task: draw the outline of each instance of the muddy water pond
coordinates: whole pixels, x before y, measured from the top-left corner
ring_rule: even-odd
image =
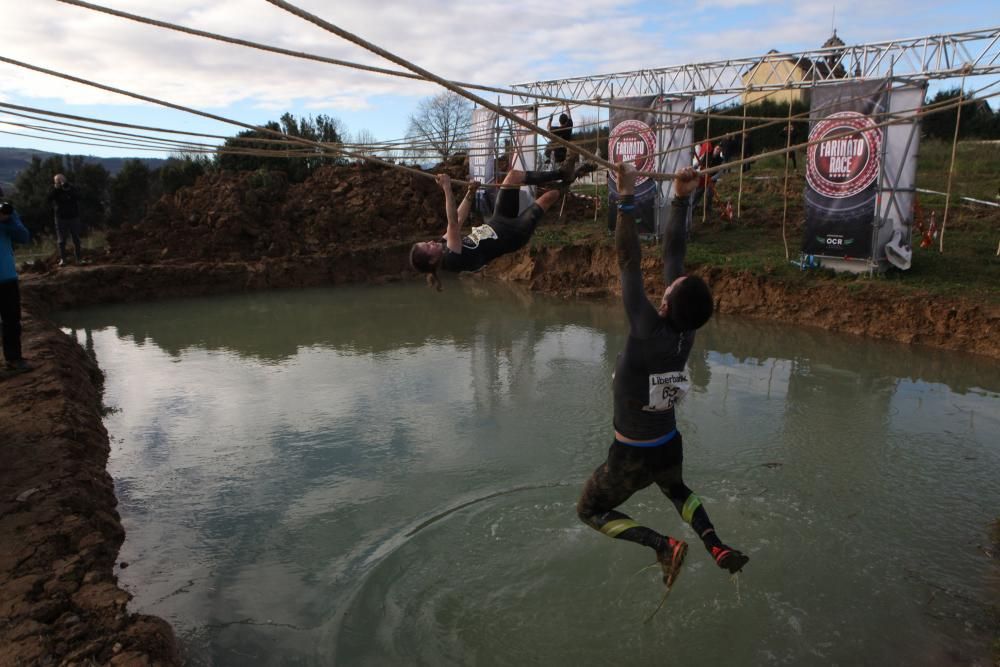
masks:
[[[171,621],[190,665],[336,665],[988,664],[1000,590],[989,530],[1000,513],[1000,364],[987,359],[719,316],[700,334],[690,361],[693,389],[679,409],[687,483],[702,497],[722,538],[752,556],[736,582],[714,565],[670,504],[654,488],[637,493],[624,508],[641,522],[694,543],[677,584],[659,615],[644,623],[661,598],[662,585],[648,549],[602,536],[577,520],[574,507],[582,483],[604,457],[611,440],[611,372],[624,340],[624,318],[618,303],[560,301],[473,281],[452,282],[441,295],[416,285],[285,291],[96,308],[61,314],[61,325],[93,353],[105,373],[111,460],[126,535],[119,578],[136,596],[130,607]]]

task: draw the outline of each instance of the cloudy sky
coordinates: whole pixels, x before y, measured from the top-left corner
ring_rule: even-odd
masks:
[[[630,0],[577,0],[543,3],[533,0],[475,3],[458,0],[335,0],[297,0],[300,7],[445,78],[501,86],[522,82],[757,55],[774,48],[784,51],[817,47],[830,36],[835,14],[831,2],[814,0],[784,3],[757,0],[693,0],[688,3]],[[366,130],[382,141],[402,138],[416,102],[441,90],[435,85],[290,58],[147,26],[52,0],[0,0],[4,28],[3,57],[253,124],[261,124],[289,111],[296,115],[326,114],[340,119],[349,132]],[[105,6],[167,22],[298,51],[392,68],[399,68],[262,0],[170,0],[103,0]],[[240,129],[146,103],[0,62],[0,102],[122,122],[233,136]],[[987,28],[1000,24],[1000,12],[992,0],[943,3],[936,0],[846,0],[835,3],[838,34],[849,44]],[[8,133],[40,134],[32,129],[0,124],[0,145],[108,156],[150,154],[132,149],[58,143]],[[0,114],[0,120],[34,123]]]

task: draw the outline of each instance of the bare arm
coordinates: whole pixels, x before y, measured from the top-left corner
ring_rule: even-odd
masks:
[[[444,193],[445,199],[446,214],[448,223],[445,235],[446,244],[449,250],[455,253],[461,253],[462,247],[462,241],[460,231],[460,222],[451,187],[450,177],[446,174],[438,174],[435,181],[440,185]]]
[[[479,186],[479,182],[473,182],[468,185],[464,198],[458,207],[457,216],[459,230],[465,223],[471,210],[475,194]]]

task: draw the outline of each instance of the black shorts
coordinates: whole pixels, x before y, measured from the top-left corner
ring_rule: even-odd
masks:
[[[619,506],[635,493],[656,482],[662,492],[671,497],[677,494],[683,495],[685,489],[683,481],[683,451],[681,438],[679,433],[666,444],[655,447],[637,447],[614,441],[608,451],[607,460],[596,469],[586,484],[578,504],[578,511],[582,517],[589,517],[603,514]]]
[[[533,204],[519,214],[520,200],[520,188],[501,188],[497,200],[494,214],[487,223],[499,232],[500,227],[519,241],[518,247],[527,243],[539,222],[543,216],[544,212],[537,204]]]

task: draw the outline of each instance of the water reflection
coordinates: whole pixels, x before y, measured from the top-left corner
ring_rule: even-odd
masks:
[[[610,441],[610,374],[623,341],[624,318],[617,303],[565,303],[479,282],[462,282],[438,295],[418,286],[296,291],[113,307],[68,313],[62,318],[106,370],[112,462],[128,536],[121,558],[133,564],[121,577],[138,592],[133,607],[170,618],[192,651],[192,664],[385,664],[621,662],[621,654],[599,638],[612,635],[643,650],[626,662],[649,665],[667,651],[679,661],[810,662],[934,664],[948,650],[968,658],[985,651],[988,562],[975,547],[1000,503],[997,401],[1000,369],[988,360],[721,317],[704,331],[690,360],[694,389],[682,409],[688,483],[709,503],[716,525],[754,557],[738,602],[729,584],[696,553],[655,634],[640,626],[655,580],[631,574],[646,564],[642,550],[605,539],[577,523],[573,510],[577,492]],[[630,512],[675,532],[683,530],[662,498],[651,492],[630,500]]]

